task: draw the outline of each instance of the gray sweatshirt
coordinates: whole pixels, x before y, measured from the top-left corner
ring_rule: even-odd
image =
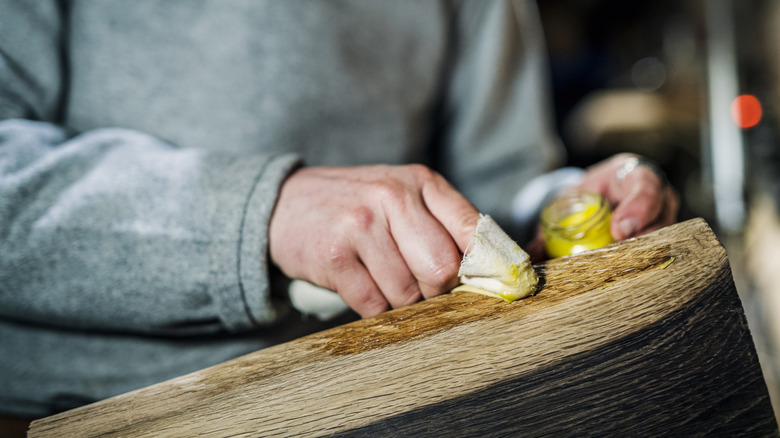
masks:
[[[440,171],[477,206],[508,226],[511,198],[524,182],[550,167],[559,155],[549,134],[539,24],[532,4],[525,1],[426,1],[97,0],[0,0],[0,413],[38,417],[181,375],[321,328],[290,310],[285,294],[286,280],[268,264],[267,225],[280,186],[294,166],[424,163]]]

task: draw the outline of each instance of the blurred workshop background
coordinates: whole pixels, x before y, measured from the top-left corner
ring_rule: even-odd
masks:
[[[538,0],[549,51],[557,128],[567,148],[571,165],[587,166],[620,151],[640,153],[658,162],[682,196],[680,220],[703,216],[725,245],[779,422],[780,416],[780,215],[780,138],[778,134],[778,107],[780,103],[780,0],[671,0],[634,2],[621,0]]]

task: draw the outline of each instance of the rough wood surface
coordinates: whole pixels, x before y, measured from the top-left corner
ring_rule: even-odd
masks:
[[[635,436],[778,436],[778,430],[745,318],[732,280],[726,253],[704,221],[697,219],[586,254],[554,260],[535,266],[543,280],[538,295],[513,303],[469,293],[449,294],[253,353],[207,369],[68,412],[36,421],[30,429],[30,437],[63,436],[350,436]]]

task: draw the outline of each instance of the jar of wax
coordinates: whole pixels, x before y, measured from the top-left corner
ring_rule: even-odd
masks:
[[[545,247],[549,257],[554,258],[577,253],[602,247],[614,241],[610,231],[610,221],[612,213],[609,205],[599,193],[576,188],[562,190],[542,211],[540,220],[545,241]]]

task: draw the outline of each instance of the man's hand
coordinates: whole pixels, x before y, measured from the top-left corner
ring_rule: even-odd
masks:
[[[587,169],[580,187],[601,193],[613,209],[610,227],[612,236],[618,241],[644,234],[675,223],[679,205],[679,196],[666,180],[665,176],[655,167],[642,164],[639,156],[625,153],[616,155],[592,166]],[[528,245],[526,249],[535,263],[546,259],[544,236],[540,226],[534,238]]]
[[[613,208],[611,230],[613,237],[618,240],[622,240],[644,234],[674,223],[676,219],[679,206],[679,197],[675,190],[669,185],[662,174],[651,166],[643,165],[638,156],[631,154],[619,154],[588,168],[581,187],[602,193]]]
[[[404,306],[445,292],[456,286],[461,254],[465,251],[479,218],[479,212],[441,176],[423,165],[404,166],[369,166],[346,168],[313,167],[300,169],[291,175],[283,186],[269,226],[269,245],[271,259],[287,276],[304,280],[338,292],[347,304],[364,317],[373,316],[388,309]]]

